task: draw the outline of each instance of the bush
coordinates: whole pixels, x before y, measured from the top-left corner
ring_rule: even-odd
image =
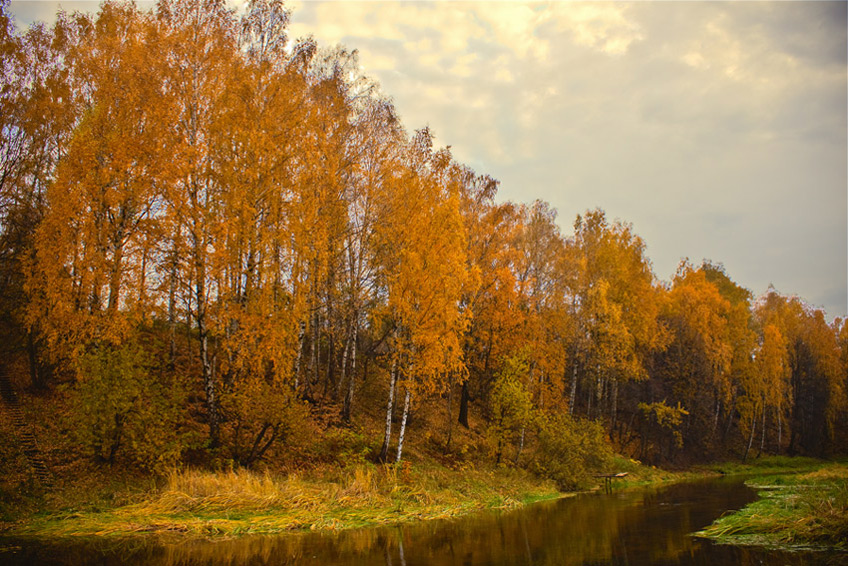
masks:
[[[331,428],[326,431],[320,441],[316,446],[316,454],[319,458],[334,461],[345,467],[365,464],[380,450],[378,441],[370,439],[360,431],[346,428]]]
[[[99,460],[111,463],[120,457],[147,470],[161,470],[174,464],[180,457],[184,444],[179,432],[185,395],[173,378],[157,374],[152,371],[152,360],[138,344],[130,343],[119,346],[103,345],[95,347],[81,357],[78,364],[78,381],[74,390],[74,418],[79,441]]]
[[[571,490],[585,486],[593,473],[606,472],[612,463],[613,455],[602,425],[594,421],[573,419],[567,415],[553,414],[547,416],[540,427],[538,447],[533,464],[535,472],[556,482],[560,490]]]
[[[523,444],[523,435],[528,427],[532,426],[535,416],[531,396],[524,384],[529,372],[528,364],[522,355],[506,358],[503,369],[498,375],[493,387],[490,398],[491,421],[486,432],[491,454],[496,457],[496,462],[500,464],[505,449],[511,444],[519,444],[519,454]]]

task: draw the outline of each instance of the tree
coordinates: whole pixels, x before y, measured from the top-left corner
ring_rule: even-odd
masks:
[[[69,76],[68,61],[81,33],[90,23],[86,17],[70,18],[61,11],[52,30],[41,24],[31,26],[21,37],[15,33],[4,2],[0,7],[2,34],[2,85],[0,117],[0,247],[2,255],[4,317],[10,326],[10,336],[25,338],[32,384],[39,388],[45,387],[50,373],[49,351],[45,351],[41,324],[44,313],[44,301],[37,309],[32,303],[32,297],[43,298],[32,269],[35,258],[35,235],[46,209],[45,197],[47,188],[55,176],[57,164],[64,153],[79,113],[76,93]]]
[[[565,311],[563,277],[560,260],[563,254],[564,243],[556,222],[556,211],[540,200],[522,211],[523,221],[513,243],[516,249],[514,265],[518,299],[517,310],[522,311],[521,319],[525,325],[519,332],[523,335],[524,343],[520,347],[529,353],[530,372],[528,385],[537,407],[541,408],[562,398],[562,377],[565,373],[566,349],[563,338],[568,331]]]
[[[574,412],[580,384],[587,390],[585,409],[590,416],[592,399],[596,397],[599,404],[604,398],[609,400],[608,414],[612,425],[616,422],[620,384],[646,379],[650,357],[666,348],[669,337],[659,318],[662,295],[655,285],[650,263],[645,256],[645,245],[642,239],[633,233],[631,226],[617,221],[610,224],[602,210],[594,210],[577,217],[574,226],[575,234],[566,244],[566,280],[569,308],[574,325],[570,338],[571,368],[569,411]],[[629,410],[636,411],[635,404]]]
[[[445,387],[445,375],[462,370],[461,338],[466,326],[466,318],[459,306],[466,278],[465,237],[460,214],[457,187],[443,183],[441,175],[450,162],[450,156],[445,150],[433,153],[430,131],[422,130],[417,133],[396,173],[386,182],[375,232],[375,243],[381,283],[386,299],[383,316],[393,331],[389,358],[392,368],[387,407],[387,423],[381,458],[386,459],[390,442],[394,392],[398,384],[404,388],[404,407],[398,441],[396,462],[401,460],[406,425],[413,396],[441,393]]]
[[[769,410],[774,414],[778,425],[777,446],[779,451],[782,443],[782,424],[789,397],[789,360],[786,340],[778,327],[773,324],[767,324],[763,329],[761,343],[756,355],[756,365],[750,379],[743,385],[744,391],[740,399],[740,413],[746,418],[741,424],[750,431],[745,457],[750,449],[755,429],[753,420],[759,410],[762,419],[760,452],[764,449],[766,434],[766,415]]]
[[[36,237],[35,277],[32,284],[40,287],[33,305],[35,318],[47,310],[48,316],[42,320],[42,330],[53,350],[71,361],[79,351],[94,343],[121,343],[138,317],[147,313],[146,281],[152,243],[159,236],[154,216],[161,203],[159,190],[166,175],[163,169],[164,158],[159,149],[163,136],[162,93],[148,57],[151,28],[146,20],[131,5],[104,3],[97,18],[67,56],[69,68],[80,92],[79,102],[85,109],[45,194],[48,207]]]
[[[495,375],[503,359],[520,349],[525,315],[519,308],[519,292],[515,271],[517,251],[513,244],[522,228],[519,208],[510,203],[498,204],[494,202],[498,182],[485,176],[477,176],[468,170],[461,209],[467,235],[467,253],[470,282],[466,287],[462,301],[463,308],[470,312],[470,325],[464,337],[464,357],[467,373],[461,384],[458,422],[468,429],[469,403],[473,397],[487,397]]]
[[[157,18],[165,48],[159,67],[161,84],[167,85],[168,108],[172,109],[165,122],[172,127],[169,138],[174,141],[165,148],[171,156],[170,165],[174,180],[166,189],[165,221],[170,230],[172,253],[185,252],[192,289],[192,315],[197,330],[198,350],[204,389],[210,443],[213,447],[219,443],[219,391],[210,344],[211,331],[210,304],[215,294],[210,263],[214,248],[212,231],[216,206],[222,189],[214,174],[210,142],[219,116],[221,100],[226,91],[227,80],[220,80],[231,75],[238,35],[236,20],[222,0],[160,0],[157,6]],[[184,247],[181,242],[185,233],[188,237],[188,245]]]
[[[710,449],[716,437],[718,423],[717,408],[730,388],[731,364],[733,357],[733,346],[730,339],[729,318],[732,305],[707,278],[705,271],[682,262],[674,279],[663,318],[673,333],[673,339],[667,350],[656,358],[655,371],[659,379],[654,381],[646,402],[650,405],[658,399],[668,399],[683,406],[688,412],[682,426],[684,443],[704,452]]]

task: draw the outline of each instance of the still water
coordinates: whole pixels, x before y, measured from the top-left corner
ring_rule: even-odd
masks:
[[[727,479],[680,484],[659,489],[614,493],[610,495],[594,494],[535,504],[517,511],[485,513],[459,520],[426,522],[393,527],[362,529],[337,533],[311,533],[280,536],[252,537],[221,541],[139,541],[127,542],[103,541],[40,543],[0,539],[0,564],[13,566],[68,565],[208,566],[335,565],[384,565],[388,566],[447,565],[560,565],[712,565],[848,565],[848,554],[813,552],[784,552],[716,545],[690,536],[728,510],[741,508],[756,496],[738,480]]]

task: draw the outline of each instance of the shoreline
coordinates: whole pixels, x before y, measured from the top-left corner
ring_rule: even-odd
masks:
[[[776,472],[753,467],[747,472],[752,476],[744,482],[757,491],[759,499],[734,512],[720,518],[694,535],[721,544],[795,550],[806,549],[848,551],[848,465],[844,462],[819,462],[818,465],[808,465],[807,469]]]
[[[551,481],[540,479],[527,472],[509,468],[471,469],[455,470],[429,464],[396,467],[389,465],[359,464],[354,466],[283,476],[242,470],[217,472],[187,470],[170,472],[162,487],[137,493],[132,504],[112,505],[99,501],[87,506],[68,505],[20,518],[0,532],[0,538],[13,539],[79,538],[92,537],[125,538],[156,536],[210,539],[318,531],[332,531],[461,517],[480,512],[517,509],[536,502],[571,497],[602,488],[561,491]],[[616,491],[693,479],[709,475],[708,471],[670,472],[633,464],[629,479],[614,486]]]
[[[164,479],[164,485],[136,492],[130,503],[113,493],[96,501],[58,505],[6,523],[0,530],[0,540],[77,539],[131,539],[157,537],[177,540],[237,538],[243,536],[327,532],[462,517],[479,512],[517,509],[539,501],[548,501],[594,491],[600,488],[561,491],[552,483],[519,470],[504,468],[454,470],[430,464],[400,466],[361,464],[353,466],[310,471],[303,474],[275,475],[268,472],[173,470]],[[808,540],[801,534],[774,530],[773,517],[785,518],[785,514],[774,514],[775,503],[785,508],[787,501],[794,501],[811,481],[821,489],[810,490],[805,503],[795,507],[792,521],[819,518],[823,513],[812,513],[810,505],[833,501],[829,490],[842,486],[843,499],[848,475],[846,463],[784,458],[770,458],[747,465],[727,463],[681,472],[671,472],[634,464],[629,478],[614,486],[614,491],[631,490],[718,475],[749,474],[748,484],[759,489],[760,499],[694,534],[724,544],[791,547],[847,548],[836,544],[842,538]],[[106,503],[111,496],[115,504]]]
[[[514,470],[477,470],[460,472],[437,468],[397,469],[390,466],[360,465],[321,476],[303,477],[293,474],[285,478],[245,471],[213,472],[171,472],[163,489],[146,493],[142,501],[127,505],[91,510],[62,509],[21,519],[0,532],[0,537],[10,539],[75,538],[95,537],[126,538],[153,536],[176,536],[180,538],[222,538],[317,531],[333,531],[427,520],[456,518],[480,511],[515,509],[534,502],[571,496],[577,493],[557,491],[551,483]]]

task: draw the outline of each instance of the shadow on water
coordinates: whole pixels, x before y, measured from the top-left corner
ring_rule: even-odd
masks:
[[[36,566],[54,564],[185,566],[203,565],[254,566],[297,564],[312,565],[378,565],[397,566],[444,565],[560,565],[657,565],[825,565],[848,564],[848,555],[817,552],[786,552],[718,545],[689,536],[729,510],[741,508],[756,496],[736,478],[673,485],[664,488],[622,492],[606,495],[594,494],[535,504],[518,511],[482,514],[455,521],[436,521],[392,527],[360,529],[338,533],[318,533],[243,538],[213,542],[196,540],[170,544],[157,540],[115,542],[55,543],[0,540],[0,564]]]

